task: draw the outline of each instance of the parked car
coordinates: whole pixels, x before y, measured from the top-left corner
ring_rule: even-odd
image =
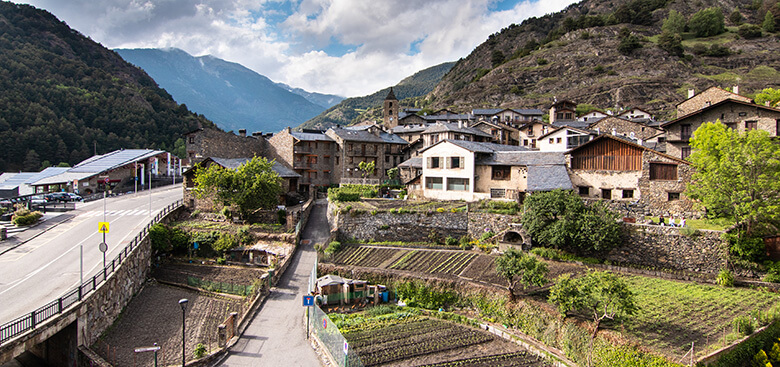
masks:
[[[9,207],[13,206],[13,202],[10,200],[5,198],[1,198],[3,199],[0,199],[0,207]]]
[[[47,203],[48,200],[47,199],[44,195],[35,195],[30,197],[29,202],[32,204],[43,204]]]
[[[46,200],[51,201],[56,201],[65,202],[70,201],[72,200],[68,193],[64,192],[56,192],[54,193],[50,193],[45,196]]]
[[[68,197],[69,197],[69,201],[83,201],[83,199],[80,195],[73,193],[67,193]]]

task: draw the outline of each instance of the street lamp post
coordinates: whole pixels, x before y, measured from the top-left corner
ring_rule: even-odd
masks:
[[[185,314],[187,303],[188,303],[188,299],[180,299],[179,302],[180,307],[181,305],[182,313],[182,367],[186,365],[185,342]]]

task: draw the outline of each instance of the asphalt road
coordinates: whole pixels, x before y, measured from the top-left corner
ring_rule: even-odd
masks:
[[[18,247],[0,255],[0,325],[8,322],[32,311],[63,295],[78,285],[80,281],[80,249],[83,248],[83,277],[85,282],[103,268],[103,253],[98,249],[104,235],[98,232],[98,223],[104,221],[104,199],[89,203],[78,203],[75,211],[67,212],[73,217]],[[151,202],[149,192],[144,192],[105,199],[105,221],[109,223],[109,232],[105,238],[108,248],[105,259],[109,263],[143,228],[164,207],[182,198],[181,185],[152,190]],[[27,231],[38,230],[34,228]]]
[[[312,211],[301,237],[312,241],[307,245],[301,245],[296,252],[289,267],[274,288],[260,311],[256,314],[240,339],[230,350],[225,359],[217,365],[228,367],[251,366],[321,366],[320,361],[306,337],[306,328],[303,319],[305,312],[302,302],[302,296],[307,294],[309,275],[314,264],[316,253],[313,247],[315,243],[323,243],[329,238],[329,226],[326,215],[327,205],[325,200],[319,200]]]

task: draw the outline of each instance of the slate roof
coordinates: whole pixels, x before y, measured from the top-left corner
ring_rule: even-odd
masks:
[[[565,165],[565,160],[563,152],[518,151],[505,152],[494,152],[491,156],[479,159],[474,163],[477,165],[507,165],[520,166],[543,165]]]
[[[549,191],[557,189],[572,190],[573,187],[565,165],[529,165],[527,175],[527,191],[531,192],[542,191]]]
[[[389,134],[385,132],[380,132],[379,136],[378,136],[366,130],[369,126],[348,129],[346,128],[331,128],[331,130],[344,141],[366,142],[377,143],[400,144],[405,145],[409,142],[394,134]]]
[[[479,136],[490,138],[493,136],[483,131],[472,127],[462,126],[457,123],[442,123],[440,124],[435,124],[426,129],[422,134],[428,134],[444,132],[448,132],[448,131]]]
[[[593,130],[583,129],[575,127],[567,126],[560,126],[562,127],[557,127],[557,128],[550,131],[549,132],[538,137],[539,140],[543,139],[548,136],[560,131],[563,129],[567,129],[575,131],[582,134],[591,134],[595,135],[595,131]]]
[[[391,129],[392,132],[396,134],[412,133],[424,131],[432,125],[430,124],[412,124],[410,125],[399,125]]]
[[[407,160],[399,164],[398,163],[398,167],[423,168],[423,161],[422,157],[415,157]]]
[[[296,139],[300,141],[328,141],[332,142],[334,140],[329,137],[323,133],[318,133],[296,132],[289,133]]]
[[[527,151],[530,149],[520,146],[515,146],[483,142],[477,142],[461,140],[457,140],[445,139],[422,150],[420,150],[420,153],[432,147],[445,142],[449,142],[455,145],[476,153],[492,153],[498,151]]]
[[[504,110],[505,109],[473,109],[472,112],[473,115],[493,115],[498,113]]]
[[[590,125],[594,123],[593,121],[563,120],[556,120],[551,124],[557,127],[561,127],[565,126],[574,127],[582,129],[587,129]]]
[[[522,115],[544,115],[543,111],[539,109],[514,109],[512,110]]]
[[[780,109],[757,104],[745,102],[739,100],[733,99],[725,99],[721,101],[716,103],[715,103],[683,116],[671,121],[666,122],[661,124],[660,127],[665,128],[671,125],[675,124],[688,118],[695,115],[703,113],[712,109],[729,103],[740,104],[746,106],[753,107],[767,111],[774,112],[780,112]]]

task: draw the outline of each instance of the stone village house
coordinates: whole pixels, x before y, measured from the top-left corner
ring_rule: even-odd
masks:
[[[300,192],[308,192],[311,186],[326,187],[332,184],[331,172],[333,171],[336,152],[336,142],[322,131],[314,130],[305,130],[301,132],[294,132],[288,127],[267,140],[272,147],[276,154],[276,158],[292,167],[294,171],[300,175],[296,189]]]
[[[471,201],[487,199],[522,200],[525,194],[529,192],[559,189],[572,189],[571,182],[566,172],[564,157],[562,153],[548,153],[528,150],[524,147],[456,140],[445,140],[423,150],[422,155],[422,194],[425,198],[444,200],[460,200]]]
[[[602,135],[568,152],[569,164],[569,176],[576,192],[584,198],[600,199],[642,204],[647,212],[666,215],[671,214],[684,215],[688,217],[696,217],[700,215],[693,207],[694,202],[685,196],[684,191],[691,178],[694,169],[689,162],[648,148],[623,138],[607,134]]]

